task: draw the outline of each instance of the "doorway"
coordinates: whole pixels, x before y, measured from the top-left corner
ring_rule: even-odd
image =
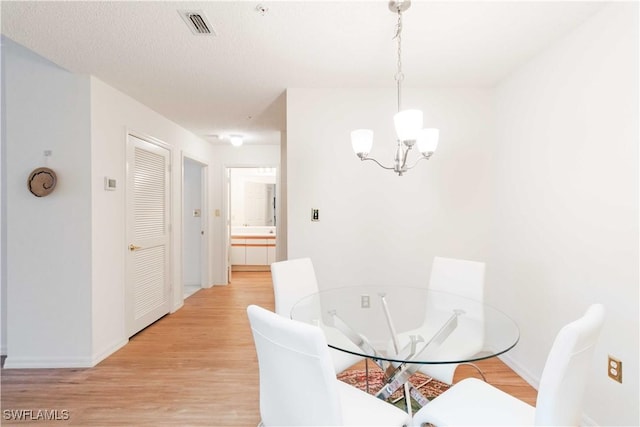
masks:
[[[206,204],[207,165],[189,157],[183,156],[182,172],[183,170],[182,189],[183,200],[182,213],[183,220],[182,227],[182,281],[183,298],[185,299],[192,295],[200,289],[208,287],[208,257],[207,220],[208,216]]]
[[[227,268],[229,282],[233,271],[270,271],[270,264],[276,260],[276,251],[277,239],[276,226],[278,221],[277,214],[277,167],[264,167],[226,167],[227,186]]]

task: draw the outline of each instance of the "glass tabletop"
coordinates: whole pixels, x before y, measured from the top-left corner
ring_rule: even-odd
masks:
[[[420,364],[466,363],[497,356],[513,348],[519,340],[519,330],[515,322],[502,312],[485,303],[453,294],[414,287],[394,286],[354,286],[321,291],[310,295],[298,301],[292,309],[290,318],[316,325],[323,329],[329,346],[338,350],[370,358],[392,362]]]

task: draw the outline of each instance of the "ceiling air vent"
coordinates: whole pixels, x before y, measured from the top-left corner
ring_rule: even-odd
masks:
[[[179,10],[178,12],[182,17],[185,22],[192,32],[196,35],[216,35],[216,34],[202,10],[192,11]]]

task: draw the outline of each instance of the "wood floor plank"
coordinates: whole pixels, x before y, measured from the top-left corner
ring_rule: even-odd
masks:
[[[87,369],[1,369],[2,425],[25,425],[24,421],[14,422],[6,418],[7,411],[23,409],[69,410],[69,419],[57,421],[33,421],[39,425],[108,426],[255,426],[259,421],[258,365],[246,312],[246,305],[254,303],[273,310],[274,304],[270,272],[234,272],[231,285],[201,290],[186,300],[183,308],[173,314],[166,316],[133,337],[127,345],[95,367]],[[535,403],[535,390],[496,358],[480,363],[491,383],[530,403]],[[462,366],[456,373],[456,379],[475,372]]]

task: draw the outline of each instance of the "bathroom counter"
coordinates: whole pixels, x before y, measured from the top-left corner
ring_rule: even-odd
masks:
[[[274,234],[233,234],[235,235],[231,235],[231,239],[276,239],[276,235]]]

